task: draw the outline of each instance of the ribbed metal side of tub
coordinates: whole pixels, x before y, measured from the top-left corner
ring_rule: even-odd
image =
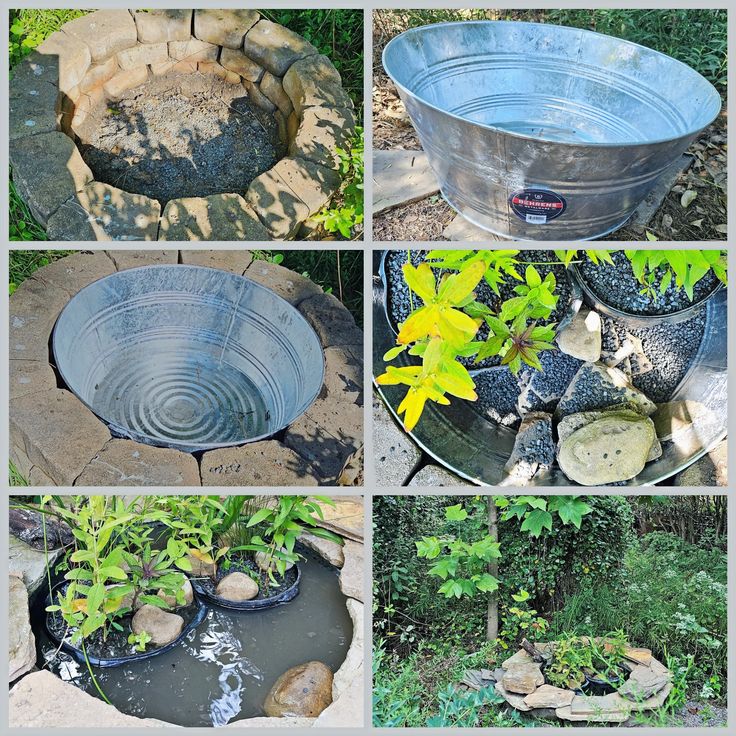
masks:
[[[591,32],[545,24],[493,21],[438,24],[410,30],[393,39],[384,49],[383,66],[395,82],[447,201],[466,219],[488,231],[514,239],[549,240],[578,240],[599,237],[622,226],[661,176],[720,111],[721,99],[715,88],[693,69],[663,54],[618,39]]]

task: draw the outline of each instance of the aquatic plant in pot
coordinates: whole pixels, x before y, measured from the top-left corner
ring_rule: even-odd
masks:
[[[127,501],[121,497],[107,496],[74,497],[71,503],[48,496],[42,499],[42,510],[63,520],[71,527],[75,547],[68,551],[54,572],[63,572],[63,579],[53,586],[51,570],[48,577],[50,589],[46,609],[46,627],[51,637],[78,660],[102,667],[114,666],[168,650],[203,619],[204,609],[188,588],[184,570],[190,568],[185,545],[170,538],[163,549],[156,549],[154,522],[168,523],[166,511],[154,509],[152,500],[143,497]]]
[[[580,254],[575,250],[559,252],[561,260],[570,267],[573,276],[579,284],[589,305],[601,314],[618,319],[633,327],[646,327],[661,323],[676,324],[690,319],[727,284],[727,255],[725,251],[716,249],[697,250],[693,249],[667,250],[639,249],[633,250],[597,251],[599,258],[591,259],[589,250]]]
[[[507,366],[515,376],[526,366],[541,370],[540,352],[556,347],[552,344],[558,329],[569,319],[567,311],[576,298],[569,291],[567,303],[561,303],[555,269],[564,281],[566,273],[557,262],[525,262],[517,250],[460,250],[456,251],[434,250],[427,253],[426,260],[414,265],[409,257],[400,269],[408,290],[410,313],[397,325],[396,346],[384,353],[383,360],[389,363],[404,355],[402,366],[389,365],[375,380],[380,386],[403,385],[408,387],[397,413],[404,415],[404,428],[410,432],[419,421],[427,400],[442,405],[451,404],[449,396],[470,401],[477,400],[475,377],[492,366]],[[420,365],[405,356],[422,359]],[[545,268],[546,274],[540,273],[540,266]]]
[[[288,602],[298,595],[300,578],[298,540],[301,534],[306,531],[315,536],[341,543],[341,538],[316,524],[323,515],[321,504],[334,505],[332,500],[323,496],[242,496],[237,498],[230,497],[222,501],[226,516],[214,532],[208,560],[191,579],[194,588],[207,601],[238,610],[257,610]]]

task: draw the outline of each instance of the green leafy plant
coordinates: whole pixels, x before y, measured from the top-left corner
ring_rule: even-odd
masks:
[[[338,169],[342,178],[342,184],[334,205],[321,211],[313,219],[322,223],[326,231],[332,233],[339,232],[343,238],[348,239],[354,238],[356,226],[363,224],[364,214],[364,141],[363,128],[357,126],[348,150],[339,147],[335,149],[339,160]]]
[[[521,590],[517,593],[513,593],[511,597],[516,604],[510,607],[503,618],[502,627],[499,633],[498,642],[503,649],[518,645],[522,638],[530,636],[533,642],[547,631],[549,625],[546,619],[538,615],[538,611],[528,606],[528,602],[531,596],[527,590]]]
[[[596,265],[603,263],[613,265],[614,263],[609,250],[601,249],[587,249],[582,252]],[[567,267],[571,264],[578,258],[579,250],[555,250],[554,252],[558,259]]]
[[[657,290],[663,295],[673,281],[677,287],[684,290],[690,300],[694,299],[694,286],[711,271],[722,283],[727,284],[727,257],[721,250],[655,250],[641,249],[639,250],[624,250],[625,254],[630,263],[634,275],[642,286],[642,293],[651,297],[656,296]]]
[[[500,704],[506,701],[495,690],[493,686],[486,687],[476,691],[470,690],[462,692],[450,686],[438,693],[439,707],[438,714],[429,718],[426,723],[427,727],[442,728],[473,728],[478,726],[481,716],[481,708]]]
[[[133,633],[129,634],[127,643],[135,645],[134,649],[139,652],[144,652],[148,643],[152,640],[152,636],[145,631],[142,631],[137,634]]]

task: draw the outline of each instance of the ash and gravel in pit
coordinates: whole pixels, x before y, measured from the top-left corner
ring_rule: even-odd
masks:
[[[169,200],[184,197],[199,197],[228,192],[244,193],[252,180],[275,165],[287,152],[279,138],[278,127],[275,117],[251,103],[243,86],[226,83],[213,75],[193,74],[167,74],[152,78],[145,84],[129,90],[117,101],[104,101],[91,112],[78,130],[80,153],[98,180],[132,193],[142,194],[157,200],[164,206]]]

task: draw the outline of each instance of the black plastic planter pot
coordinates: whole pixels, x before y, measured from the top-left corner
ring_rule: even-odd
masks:
[[[196,610],[192,618],[185,625],[178,637],[164,646],[147,651],[121,657],[109,658],[96,657],[87,652],[86,658],[82,648],[72,644],[66,639],[61,639],[49,624],[49,620],[52,614],[46,614],[45,619],[46,630],[51,639],[79,662],[84,664],[88,661],[93,666],[103,668],[116,667],[133,662],[149,659],[164,653],[173,649],[194,629],[201,624],[207,614],[207,607],[199,600],[195,588],[194,600],[191,606],[196,606]],[[46,597],[44,605],[49,606],[56,600],[56,594],[67,582],[56,584],[52,589],[51,595]]]
[[[233,601],[210,593],[197,578],[190,577],[190,581],[198,596],[208,603],[232,610],[243,611],[251,611],[268,609],[291,601],[298,595],[301,576],[301,571],[298,565],[295,565],[296,579],[290,586],[272,597],[242,601]]]
[[[659,324],[676,324],[687,321],[696,316],[698,312],[707,307],[708,303],[726,294],[721,282],[704,298],[683,309],[660,315],[646,315],[630,313],[608,304],[597,294],[590,287],[586,282],[580,270],[573,263],[569,269],[573,278],[584,296],[586,304],[602,314],[620,321],[630,328],[649,328]],[[725,299],[724,301],[724,313],[725,317]]]

